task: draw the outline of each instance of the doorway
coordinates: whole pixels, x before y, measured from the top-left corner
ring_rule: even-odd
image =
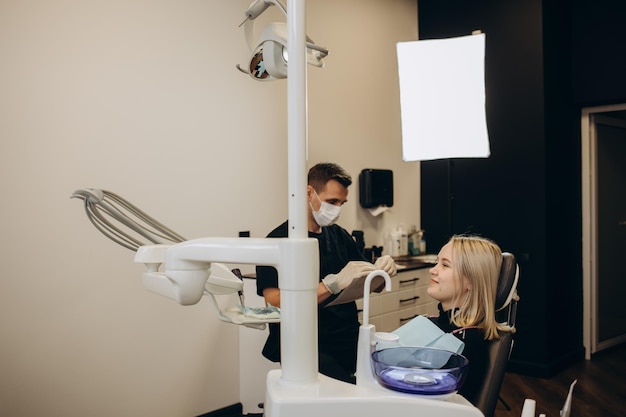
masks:
[[[626,132],[626,104],[582,109],[582,132],[583,267],[584,315],[584,342],[587,360],[594,353],[626,341],[626,311],[621,304],[626,294],[626,205]]]

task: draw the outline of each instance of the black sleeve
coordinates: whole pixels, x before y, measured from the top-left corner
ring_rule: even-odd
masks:
[[[278,288],[278,276],[277,271],[274,267],[266,266],[256,266],[256,281],[257,295],[263,297],[263,290],[267,288]]]
[[[263,290],[267,288],[278,288],[278,274],[276,268],[269,266],[256,266],[256,287],[257,295],[263,297]],[[286,221],[268,234],[267,238],[279,238],[288,236],[288,226]]]

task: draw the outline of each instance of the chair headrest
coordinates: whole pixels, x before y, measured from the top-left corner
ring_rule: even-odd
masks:
[[[496,311],[500,311],[509,305],[516,293],[517,281],[518,283],[519,270],[514,255],[507,252],[502,252],[503,259],[496,291],[496,303],[495,301]]]

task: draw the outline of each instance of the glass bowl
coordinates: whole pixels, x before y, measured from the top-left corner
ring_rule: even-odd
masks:
[[[446,350],[424,347],[394,347],[372,352],[372,365],[375,377],[382,386],[394,390],[407,393],[435,396],[456,393],[464,383],[469,362],[464,356]]]

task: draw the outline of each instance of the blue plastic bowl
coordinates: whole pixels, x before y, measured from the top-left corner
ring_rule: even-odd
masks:
[[[452,352],[439,349],[424,347],[394,347],[372,352],[372,366],[377,381],[383,386],[390,389],[406,393],[428,395],[432,396],[456,393],[461,387],[465,379],[469,361],[463,356]]]

